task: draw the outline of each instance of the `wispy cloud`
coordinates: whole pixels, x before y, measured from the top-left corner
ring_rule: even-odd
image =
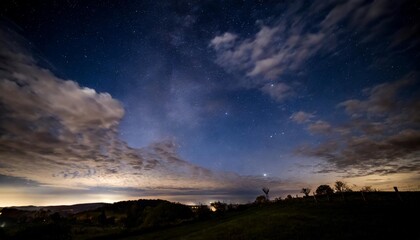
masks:
[[[298,123],[303,123],[311,121],[311,119],[315,117],[313,114],[302,111],[298,111],[298,112],[293,113],[290,117],[291,120]]]
[[[283,83],[279,82],[281,83],[271,83],[264,85],[261,89],[261,91],[267,94],[272,98],[278,101],[282,101],[284,99],[288,97],[293,94],[292,93],[291,88],[287,85]]]
[[[237,37],[237,35],[227,32],[220,36],[217,36],[213,39],[211,40],[210,45],[211,46],[218,50],[225,48],[225,49],[228,48],[232,47],[232,46],[234,42]]]
[[[348,120],[337,125],[321,120],[309,123],[308,129],[311,133],[324,135],[325,141],[314,147],[307,146],[301,148],[297,151],[305,155],[318,157],[325,160],[327,164],[326,169],[346,172],[351,175],[387,174],[408,172],[419,173],[420,163],[420,120],[419,89],[412,86],[418,86],[419,79],[417,73],[411,73],[396,81],[377,85],[363,91],[366,95],[366,99],[350,99],[337,105],[348,114]]]
[[[331,128],[331,125],[325,121],[319,120],[313,123],[309,124],[308,129],[311,133],[321,133],[325,134],[330,132]]]
[[[215,37],[210,41],[210,45],[216,52],[216,63],[230,72],[240,72],[250,79],[242,84],[259,89],[278,101],[282,101],[292,94],[284,94],[293,89],[284,77],[291,74],[295,75],[304,71],[307,62],[315,56],[333,54],[345,45],[339,36],[356,32],[362,36],[359,40],[365,44],[378,36],[393,43],[383,47],[394,47],[403,43],[408,43],[411,49],[419,40],[415,37],[419,24],[415,23],[406,25],[400,33],[392,33],[387,31],[389,24],[402,24],[394,19],[394,11],[404,8],[404,3],[393,1],[347,1],[341,2],[317,1],[310,4],[305,4],[301,1],[296,1],[288,4],[281,16],[268,18],[268,20],[258,21],[259,31],[252,36],[245,38],[229,31]],[[268,83],[276,83],[289,88],[282,87],[282,97],[272,93],[266,85]]]

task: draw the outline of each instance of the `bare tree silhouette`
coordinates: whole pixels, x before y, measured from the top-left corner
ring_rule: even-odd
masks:
[[[334,185],[334,187],[336,191],[336,192],[341,193],[342,199],[345,200],[344,192],[350,192],[352,191],[350,187],[344,182],[340,181],[336,181]]]
[[[350,187],[344,182],[340,181],[336,181],[334,185],[335,190],[340,193],[344,192],[348,192],[352,191]]]
[[[309,188],[302,188],[301,193],[302,193],[307,197],[308,197],[311,191],[311,189]]]
[[[263,187],[262,190],[265,194],[267,202],[269,199],[269,195],[268,197],[269,189],[268,187]]]

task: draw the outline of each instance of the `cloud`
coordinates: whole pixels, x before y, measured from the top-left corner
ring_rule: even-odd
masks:
[[[273,99],[277,101],[281,101],[285,98],[291,95],[291,88],[287,85],[283,83],[278,83],[274,84],[274,83],[264,85],[261,89],[261,91],[267,94]]]
[[[253,37],[236,41],[235,44],[231,44],[227,47],[221,48],[211,44],[217,52],[217,58],[216,62],[229,70],[235,70],[244,71],[248,77],[256,77],[261,76],[265,79],[271,80],[275,80],[285,72],[291,70],[296,70],[307,57],[318,49],[317,44],[323,39],[322,35],[299,33],[292,33],[287,30],[286,26],[281,26],[290,24],[285,22],[273,27],[267,26],[262,26],[259,32]],[[225,38],[226,34],[215,37],[211,42],[217,42]],[[257,83],[264,80],[256,78]]]
[[[309,123],[308,130],[312,133],[328,133],[331,129],[331,125],[325,121],[319,120],[314,123],[310,124]]]
[[[234,173],[211,171],[183,160],[177,153],[178,146],[175,139],[161,139],[145,147],[137,149],[129,147],[125,142],[119,139],[118,126],[124,114],[124,108],[120,102],[107,93],[99,93],[92,89],[79,86],[75,81],[62,79],[56,76],[50,71],[39,66],[35,59],[21,47],[20,41],[13,33],[0,29],[0,102],[0,175],[29,180],[39,185],[63,188],[78,188],[91,189],[99,187],[106,188],[129,188],[152,191],[157,189],[163,192],[171,192],[184,189],[196,191],[205,189],[211,191],[231,191],[241,189],[257,188],[266,184],[267,179],[249,176],[241,176]],[[282,182],[277,179],[272,181],[278,185]]]
[[[311,119],[315,117],[313,114],[307,113],[303,111],[301,111],[293,113],[290,117],[291,120],[297,123],[303,123],[311,121]]]
[[[337,125],[320,120],[308,125],[308,130],[315,134],[321,134],[325,137],[323,142],[315,146],[304,146],[297,151],[305,155],[318,157],[325,160],[326,165],[322,168],[345,172],[352,176],[360,176],[372,174],[385,174],[410,172],[419,174],[420,160],[420,120],[419,89],[415,87],[419,80],[417,73],[413,72],[396,81],[377,85],[363,91],[366,95],[366,99],[350,99],[337,105],[343,108],[348,115],[348,120]]]
[[[418,43],[416,32],[420,25],[416,23],[407,24],[400,22],[395,13],[400,9],[407,8],[407,3],[403,1],[350,1],[338,2],[318,1],[308,5],[300,1],[296,1],[285,5],[285,9],[279,17],[271,17],[263,21],[259,20],[259,30],[254,35],[244,38],[231,32],[227,32],[213,38],[208,45],[216,51],[216,63],[230,72],[239,72],[250,79],[241,83],[247,87],[260,89],[277,100],[285,100],[285,97],[279,99],[277,94],[272,95],[264,86],[268,83],[280,83],[291,88],[284,76],[293,75],[304,72],[307,62],[316,56],[326,56],[333,54],[341,48],[348,44],[340,39],[347,39],[346,35],[356,32],[362,36],[360,41],[367,43],[376,38],[388,39],[391,44],[383,47],[385,48],[399,46],[404,42],[409,44],[407,50]],[[386,31],[392,24],[403,26],[400,33]]]
[[[386,114],[395,111],[399,107],[398,98],[397,94],[400,89],[414,84],[416,81],[416,77],[414,73],[411,74],[398,81],[391,83],[386,83],[378,85],[370,89],[365,89],[364,93],[369,96],[367,100],[361,101],[356,99],[352,99],[342,102],[338,106],[345,108],[346,113],[354,117],[367,114],[373,116]]]
[[[225,33],[212,39],[210,45],[216,52],[216,63],[231,72],[241,72],[251,79],[251,87],[259,88],[262,91],[278,101],[285,100],[288,95],[283,94],[286,89],[290,91],[291,87],[282,78],[283,75],[298,71],[307,60],[321,50],[330,41],[323,31],[317,27],[313,29],[308,28],[312,22],[296,18],[295,14],[296,8],[291,8],[284,13],[284,17],[276,20],[273,24],[260,25],[259,31],[253,36],[246,38],[242,38],[232,33]],[[309,18],[312,13],[308,10],[301,13]],[[214,43],[224,42],[224,39],[229,40],[229,44],[223,44],[223,46]],[[278,88],[270,88],[271,84],[275,84]]]
[[[228,32],[227,32],[220,36],[217,36],[213,39],[211,40],[210,45],[211,46],[215,48],[217,50],[224,48],[227,48],[232,45],[235,40],[237,37],[236,35]]]

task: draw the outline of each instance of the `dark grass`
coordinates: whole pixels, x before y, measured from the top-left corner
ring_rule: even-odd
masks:
[[[360,192],[342,194],[335,194],[329,197],[319,196],[316,204],[313,197],[297,198],[274,202],[259,204],[240,205],[227,211],[204,215],[204,219],[198,215],[192,218],[181,218],[160,223],[145,227],[141,224],[130,227],[124,226],[122,222],[100,224],[94,221],[87,221],[91,216],[95,220],[101,211],[95,210],[76,214],[80,221],[72,216],[54,220],[50,217],[46,222],[39,219],[27,222],[11,224],[6,228],[0,228],[0,239],[14,240],[19,239],[135,239],[143,240],[152,239],[286,239],[420,239],[420,192],[402,193],[402,198],[391,192],[380,193],[376,192],[365,194],[366,201],[362,200]],[[115,209],[108,207],[105,212],[108,217],[121,217],[125,215],[116,210],[121,205],[132,207],[132,202],[117,203]],[[168,212],[163,212],[159,217],[165,217]],[[159,209],[151,208],[153,213]],[[146,203],[143,199],[140,203]]]
[[[232,239],[393,239],[420,239],[419,222],[419,205],[411,204],[392,203],[384,204],[324,203],[320,204],[308,203],[279,203],[256,206],[239,213],[227,214],[223,217],[202,222],[197,222],[147,233],[142,233],[122,239],[137,239],[141,240],[154,239]]]

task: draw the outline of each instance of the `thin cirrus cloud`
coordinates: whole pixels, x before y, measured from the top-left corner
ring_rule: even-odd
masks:
[[[321,172],[339,171],[345,172],[350,176],[364,176],[374,174],[384,175],[396,173],[409,173],[418,174],[420,170],[420,108],[419,89],[415,87],[419,80],[418,73],[412,72],[393,82],[383,83],[362,91],[366,94],[366,99],[350,99],[338,104],[339,108],[344,110],[349,119],[339,124],[334,124],[321,120],[306,122],[307,128],[311,133],[320,135],[325,138],[319,145],[300,147],[297,152],[306,156],[322,158],[326,163]],[[302,122],[305,115],[302,111],[293,115]]]
[[[225,192],[250,189],[257,189],[269,181],[274,185],[282,185],[279,179],[266,179],[255,176],[240,176],[234,173],[212,171],[192,164],[180,158],[177,153],[178,145],[174,139],[166,138],[139,149],[132,148],[118,138],[118,126],[124,115],[124,108],[120,102],[107,93],[98,93],[92,89],[79,86],[76,82],[59,78],[47,69],[41,68],[29,53],[19,43],[19,36],[8,30],[1,30],[0,35],[0,112],[0,175],[18,179],[23,179],[46,186],[89,189],[99,188],[131,189],[157,191],[172,193],[186,189],[193,193],[205,189],[209,192]]]
[[[366,43],[378,36],[382,36],[389,43],[386,48],[392,48],[405,43],[408,49],[418,44],[418,38],[415,37],[420,26],[418,23],[407,24],[398,32],[387,32],[387,26],[393,23],[393,12],[402,6],[404,2],[394,1],[347,1],[334,5],[326,1],[307,4],[301,1],[297,1],[287,7],[280,18],[269,18],[265,21],[259,21],[259,31],[253,36],[244,38],[234,33],[226,32],[213,38],[208,45],[213,48],[216,54],[216,63],[230,72],[238,72],[244,74],[250,81],[243,81],[242,85],[260,90],[275,100],[280,102],[293,95],[293,89],[284,77],[291,74],[295,75],[302,72],[307,62],[315,56],[320,56],[332,54],[347,44],[340,41],[338,36],[345,33],[358,32],[361,36],[361,42]],[[272,90],[272,84],[282,86],[281,89]],[[347,28],[339,27],[341,23]]]
[[[291,120],[297,123],[303,123],[311,121],[311,119],[315,117],[313,114],[302,111],[298,111],[298,112],[293,113],[290,117]]]

